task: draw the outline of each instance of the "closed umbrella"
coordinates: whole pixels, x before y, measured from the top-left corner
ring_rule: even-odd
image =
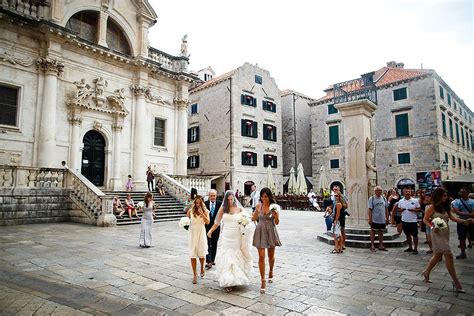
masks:
[[[306,194],[307,192],[307,190],[306,179],[304,175],[304,171],[303,167],[301,163],[300,162],[297,168],[297,188],[296,193],[299,194]]]
[[[288,193],[290,194],[294,194],[296,190],[296,186],[297,184],[295,175],[295,171],[293,167],[290,170],[290,174],[288,182]]]
[[[273,194],[276,194],[276,187],[274,181],[272,172],[270,164],[267,168],[267,187],[271,190]]]
[[[318,190],[321,191],[328,189],[329,185],[329,176],[328,176],[326,168],[322,165],[319,171],[319,177]]]

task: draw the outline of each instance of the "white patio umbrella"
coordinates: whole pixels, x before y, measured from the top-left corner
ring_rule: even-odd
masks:
[[[326,168],[322,165],[319,171],[319,176],[318,191],[319,191],[330,188],[329,187],[329,177]]]
[[[296,190],[296,186],[297,184],[295,175],[295,171],[293,167],[290,170],[290,174],[288,182],[288,193],[290,194],[294,194]]]
[[[270,164],[267,168],[267,184],[266,186],[271,190],[273,194],[276,194],[276,187],[274,181],[272,172]]]
[[[301,163],[299,163],[297,169],[297,186],[296,193],[299,194],[306,194],[307,192],[307,190],[306,179],[304,175],[304,171],[303,167]]]

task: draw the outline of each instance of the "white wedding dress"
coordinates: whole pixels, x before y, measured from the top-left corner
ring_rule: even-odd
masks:
[[[216,269],[215,271],[220,287],[229,287],[250,284],[250,280],[252,275],[253,265],[253,260],[250,251],[250,244],[253,238],[254,223],[250,223],[244,228],[238,224],[239,217],[239,213],[235,214],[223,214],[222,221],[222,228],[219,245],[216,257]]]

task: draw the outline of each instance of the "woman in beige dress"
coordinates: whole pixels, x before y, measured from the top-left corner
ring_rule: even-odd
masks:
[[[428,227],[432,227],[432,234],[431,239],[432,241],[433,255],[424,271],[422,273],[425,282],[430,283],[430,275],[431,271],[434,267],[441,259],[444,256],[446,267],[453,281],[453,291],[460,293],[465,293],[456,274],[452,254],[449,243],[449,227],[448,223],[450,219],[455,222],[463,224],[468,224],[472,222],[472,220],[465,220],[452,216],[448,192],[443,188],[437,188],[433,193],[431,197],[432,204],[426,209],[423,221]],[[446,223],[445,228],[434,227],[432,224],[432,220],[436,218],[441,218]]]
[[[190,224],[188,237],[189,245],[189,252],[193,274],[193,284],[197,284],[197,262],[196,258],[199,258],[200,264],[200,274],[201,278],[205,276],[204,263],[208,248],[205,225],[210,223],[209,213],[201,196],[197,195],[192,205],[187,213],[187,217],[189,217],[191,222]]]

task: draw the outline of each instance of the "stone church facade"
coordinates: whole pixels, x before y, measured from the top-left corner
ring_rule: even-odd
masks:
[[[132,0],[120,1],[98,0],[72,1],[52,0],[47,3],[32,1],[3,1],[0,8],[0,164],[42,167],[59,167],[64,160],[70,168],[78,170],[96,186],[106,189],[123,189],[128,175],[132,175],[137,186],[144,184],[146,166],[151,165],[155,172],[180,175],[186,175],[187,147],[186,143],[188,88],[197,78],[187,72],[188,58],[186,36],[182,40],[180,56],[173,56],[148,46],[148,32],[158,17],[148,1]]]

